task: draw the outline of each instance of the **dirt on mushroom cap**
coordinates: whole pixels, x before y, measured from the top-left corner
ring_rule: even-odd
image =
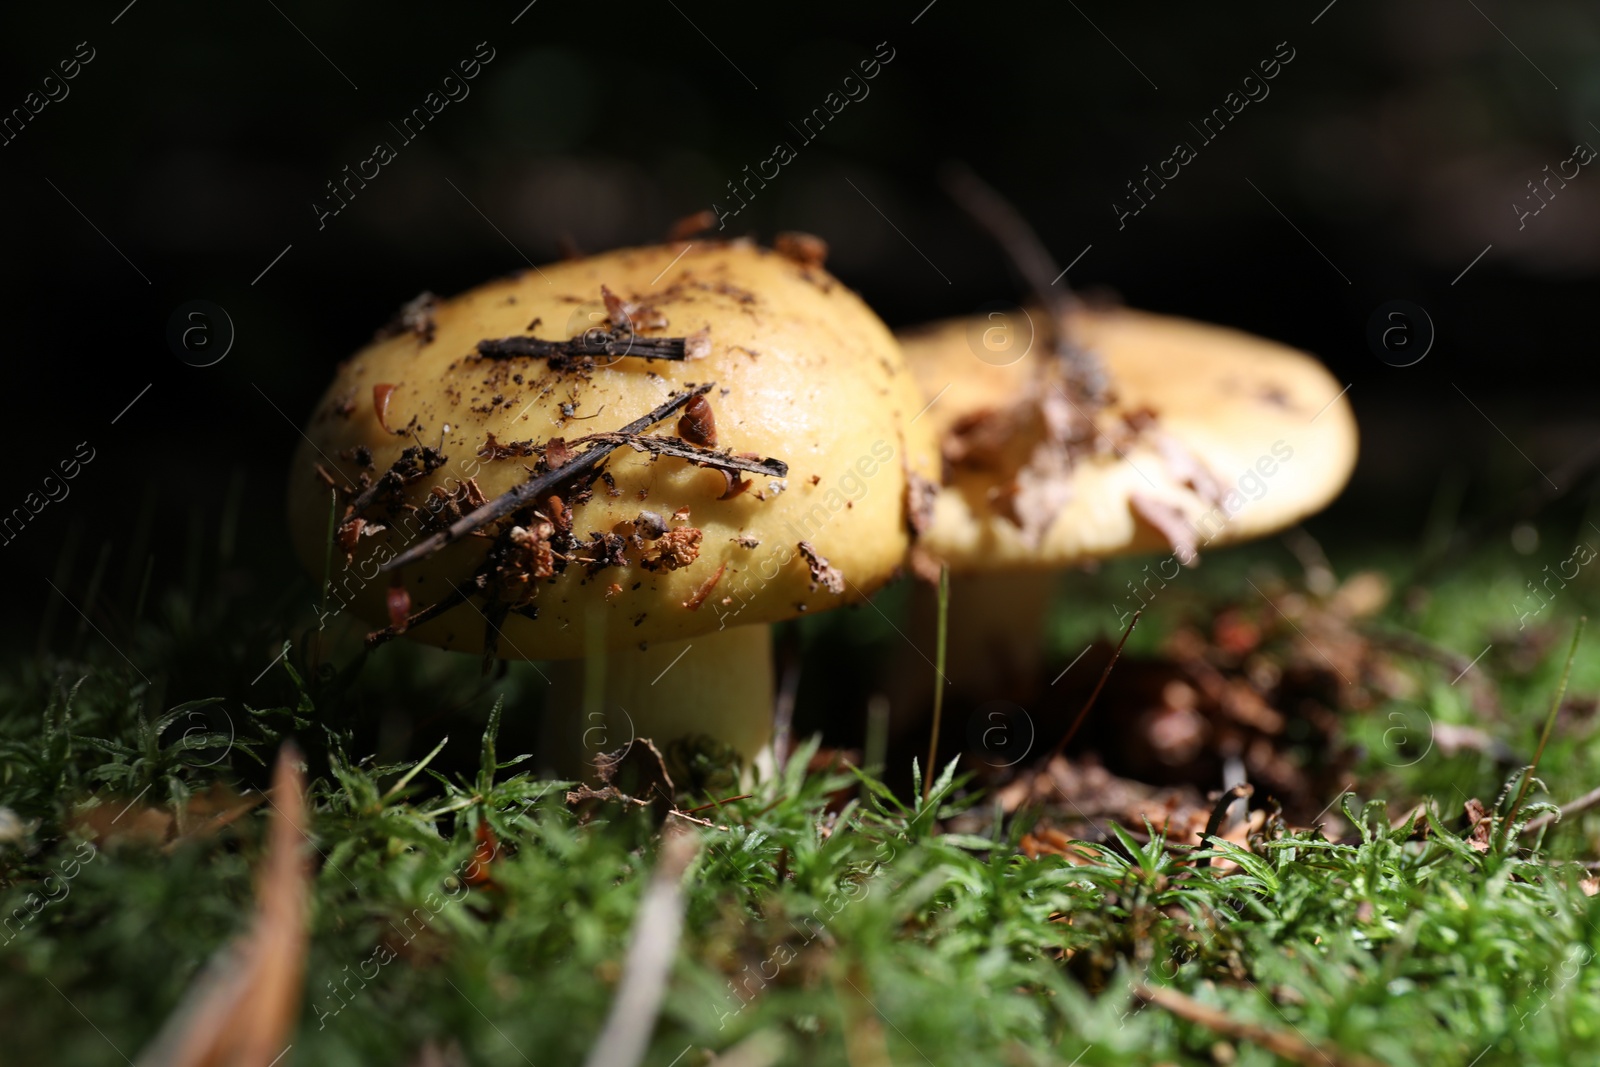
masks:
[[[906,472],[934,478],[937,466],[931,427],[911,420],[923,403],[888,330],[854,294],[821,271],[745,242],[698,242],[627,250],[536,269],[430,305],[431,336],[413,330],[384,336],[344,363],[313,416],[291,472],[289,507],[297,551],[312,574],[322,571],[330,498],[325,470],[339,493],[339,518],[359,490],[419,443],[447,457],[440,469],[381,495],[356,538],[349,563],[336,556],[332,603],[378,626],[387,621],[388,576],[377,568],[441,523],[422,508],[428,495],[459,498],[467,479],[490,500],[585,449],[585,436],[611,433],[693,385],[716,383],[707,394],[718,450],[762,471],[754,456],[788,464],[788,478],[739,473],[753,484],[728,498],[732,477],[681,458],[620,447],[604,461],[604,476],[563,501],[572,542],[558,529],[554,543],[566,563],[499,621],[499,656],[554,659],[582,655],[585,611],[600,605],[613,643],[678,639],[721,626],[763,623],[837,605],[873,590],[897,570],[906,552]],[[470,585],[509,518],[401,571],[412,604],[421,607],[463,590],[474,600],[417,625],[408,635],[443,647],[476,652],[485,648],[484,590]],[[698,336],[686,361],[601,356],[555,359],[479,355],[478,341],[523,336],[562,340],[616,327],[626,317],[640,339]],[[690,517],[672,526],[702,531],[695,558],[666,569],[627,540],[642,509],[668,515],[687,507]],[[842,595],[812,586],[810,568],[791,548],[802,539],[816,545],[850,582]],[[343,398],[368,396],[385,384],[385,428],[371,404],[341,404]],[[698,611],[683,607],[720,567],[725,574]],[[772,548],[752,551],[734,540],[751,534]],[[646,433],[675,436],[677,415]]]
[[[1354,466],[1357,446],[1355,420],[1339,384],[1314,358],[1285,346],[1224,327],[1124,309],[1084,310],[1073,316],[1074,339],[1098,352],[1111,376],[1115,399],[1107,408],[1090,413],[1101,438],[1098,452],[1078,459],[1067,473],[1043,471],[1058,491],[1035,539],[1008,509],[1006,477],[975,463],[948,463],[952,448],[986,447],[1000,465],[1024,469],[1030,450],[1028,420],[1018,419],[1017,431],[994,443],[973,434],[972,424],[988,415],[995,424],[1035,386],[1035,360],[1049,357],[1042,339],[1021,360],[1001,366],[978,359],[969,341],[974,325],[965,319],[934,324],[900,335],[913,371],[927,396],[943,393],[925,416],[946,446],[947,474],[922,550],[948,561],[955,572],[1057,567],[1089,559],[1173,549],[1172,522],[1192,525],[1201,548],[1242,541],[1282,528],[1324,507],[1345,484]]]

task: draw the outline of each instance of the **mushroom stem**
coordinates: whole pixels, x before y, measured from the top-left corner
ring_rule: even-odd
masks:
[[[992,699],[1027,700],[1035,693],[1040,677],[1048,616],[1057,582],[1052,572],[953,575],[950,580],[947,655],[944,673],[953,694],[972,702]],[[912,642],[931,656],[934,646],[938,612],[936,588],[917,582],[912,595]],[[922,658],[912,656],[911,668],[931,683],[933,679]],[[913,699],[913,706],[926,708],[928,700]],[[927,692],[926,685],[918,685],[915,692]]]
[[[577,658],[548,664],[552,684],[545,717],[546,758],[562,773],[592,773],[596,755],[623,748],[632,737],[649,738],[664,752],[673,742],[703,735],[733,750],[748,767],[760,764],[771,743],[774,690],[773,662],[767,626],[749,625],[710,632],[687,640],[605,649],[603,671],[596,671],[602,692],[585,694],[585,676],[595,665]]]

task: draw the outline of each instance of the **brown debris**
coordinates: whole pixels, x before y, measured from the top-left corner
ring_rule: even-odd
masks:
[[[396,386],[389,383],[378,383],[373,386],[373,398],[375,414],[380,427],[386,432],[393,432],[387,422],[387,412],[390,398]]]
[[[603,787],[595,790],[584,783],[566,794],[568,805],[577,805],[584,801],[612,801],[631,806],[652,808],[660,822],[672,810],[676,789],[662,753],[650,738],[633,738],[623,749],[597,755],[594,764]]]
[[[978,470],[992,470],[1000,468],[1010,446],[1027,427],[1031,420],[1029,405],[1022,404],[999,408],[982,408],[962,416],[950,427],[940,444],[944,461],[952,466]]]
[[[794,231],[777,233],[772,246],[777,253],[805,267],[823,267],[829,251],[828,243],[821,238],[810,234]]]
[[[684,339],[684,358],[688,360],[696,360],[708,357],[711,353],[710,332],[709,327],[704,327],[687,335]]]
[[[914,578],[931,586],[937,586],[941,579],[944,562],[920,544],[913,544],[908,555],[908,564]]]
[[[548,523],[540,523],[531,528],[511,527],[509,538],[519,551],[519,559],[530,581],[552,577],[554,557],[548,541],[554,532],[554,526]]]
[[[386,497],[386,502],[391,511],[400,510],[406,506],[402,489],[422,479],[448,462],[448,457],[436,449],[420,445],[406,447],[384,474],[365,488],[351,501],[343,522],[348,523],[363,512],[381,495]]]
[[[1167,541],[1180,563],[1192,566],[1198,559],[1195,531],[1187,520],[1182,511],[1172,505],[1141,493],[1132,493],[1129,498],[1130,506],[1136,516],[1155,528]]]
[[[386,595],[386,603],[390,627],[398,632],[403,632],[411,612],[411,599],[407,590],[397,575]]]
[[[570,511],[559,496],[553,494],[545,500],[544,513],[558,533],[570,533],[573,526],[573,519]]]
[[[543,445],[542,454],[547,469],[553,471],[569,463],[574,455],[565,440],[559,437],[552,437]]]
[[[586,548],[593,554],[588,557],[576,557],[585,564],[586,573],[592,575],[610,566],[623,567],[629,563],[626,556],[627,540],[620,535],[596,531],[590,534],[590,541]]]
[[[667,319],[658,309],[640,302],[623,300],[602,284],[601,289],[602,299],[614,332],[619,331],[631,334],[640,329],[665,329],[668,324]]]
[[[1492,814],[1478,798],[1472,797],[1465,802],[1464,817],[1468,824],[1467,842],[1472,849],[1484,854],[1491,851],[1494,820]]]
[[[509,458],[519,458],[533,455],[537,452],[531,440],[501,444],[492,432],[486,432],[485,442],[476,452],[480,458],[491,461]]]
[[[1221,484],[1215,476],[1196,455],[1174,436],[1163,432],[1154,432],[1153,441],[1169,472],[1176,481],[1191,488],[1210,507],[1220,505],[1225,494]]]
[[[641,565],[652,571],[672,571],[691,564],[698,558],[700,545],[703,535],[700,529],[693,527],[679,527],[666,532],[655,541],[650,552],[641,560]]]
[[[712,448],[717,445],[717,434],[714,415],[711,405],[703,396],[696,396],[688,405],[678,421],[677,426],[679,436],[692,444]]]
[[[409,332],[421,339],[424,344],[434,340],[435,331],[434,312],[439,299],[431,292],[424,291],[402,306],[392,320],[375,333],[374,340],[379,341]]]
[[[939,490],[936,484],[908,470],[905,489],[905,510],[907,526],[914,540],[920,539],[933,524],[937,498]]]
[[[711,229],[717,224],[717,214],[708,208],[695,213],[676,220],[668,231],[667,240],[671,243],[681,242]]]
[[[843,595],[846,583],[842,574],[807,541],[799,541],[796,546],[807,562],[811,576],[810,590],[814,591],[821,585],[834,595]]]
[[[752,480],[739,478],[731,472],[719,468],[718,472],[725,478],[726,483],[724,491],[717,499],[723,501],[732,499],[749,490],[753,484]]]
[[[993,502],[994,508],[1018,528],[1025,543],[1036,546],[1041,542],[1057,516],[1073,496],[1071,476],[1073,461],[1067,452],[1041,443],[1028,463],[1019,471],[1007,491],[998,494]]]
[[[705,582],[701,584],[683,605],[686,609],[696,612],[718,583],[726,570],[726,563],[722,563],[717,569]]]

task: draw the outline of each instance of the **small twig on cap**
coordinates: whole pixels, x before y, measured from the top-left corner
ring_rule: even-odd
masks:
[[[541,497],[560,485],[592,471],[623,442],[599,441],[562,465],[515,487],[453,523],[445,530],[428,536],[381,567],[380,572],[391,572],[411,563],[427,558],[451,543]],[[716,383],[705,383],[693,389],[677,395],[619,430],[618,435],[636,435],[680,410],[694,397],[709,392]]]
[[[684,361],[687,357],[687,338],[641,338],[630,332],[590,330],[571,339],[555,341],[523,336],[480,340],[477,345],[479,355],[486,358],[499,359],[522,357],[546,358],[609,357],[630,357],[652,360]]]
[[[726,451],[721,451],[694,444],[679,437],[619,432],[603,432],[586,436],[570,443],[577,444],[592,441],[629,445],[639,451],[682,458],[700,464],[726,470],[737,470],[773,477],[787,477],[788,471],[787,464],[775,458],[751,459]]]
[[[1102,404],[1109,391],[1109,378],[1102,362],[1095,353],[1071,340],[1067,319],[1081,307],[1081,302],[1065,284],[1057,284],[1064,272],[1058,272],[1056,262],[1036,232],[1010,202],[963,163],[953,163],[944,168],[941,179],[950,197],[993,237],[1029,289],[1045,308],[1052,320],[1055,351],[1069,369],[1073,382],[1085,392],[1087,399]]]
[[[1077,307],[1078,300],[1068,287],[1053,285],[1053,279],[1059,276],[1056,262],[1035,231],[1009,201],[965,164],[956,162],[945,167],[940,176],[947,193],[964,210],[995,240],[1025,284],[1057,321]]]

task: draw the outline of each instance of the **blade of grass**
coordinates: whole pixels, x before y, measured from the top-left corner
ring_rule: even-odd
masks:
[[[1545,721],[1533,760],[1524,774],[1520,785],[1503,824],[1500,843],[1501,851],[1509,844],[1517,812],[1520,808],[1536,772],[1554,727],[1558,712],[1565,695],[1580,639],[1587,621],[1586,616],[1579,616],[1560,680]]]
[[[925,805],[931,792],[933,781],[932,768],[936,766],[936,756],[940,733],[944,692],[948,622],[949,578],[948,564],[941,564],[938,604],[936,656],[936,676],[933,709],[933,718],[927,763],[929,772],[923,786],[922,797]]]
[[[1142,609],[1135,612],[1129,624],[1101,675],[1094,689],[1069,729],[1057,743],[1042,764],[1048,766],[1050,762],[1060,755],[1081,726],[1097,699],[1142,614]]]
[[[330,489],[330,506],[325,541],[325,552],[322,588],[322,615],[326,616],[330,596],[335,534],[337,526],[338,494],[336,489]]]
[[[421,760],[416,763],[385,792],[380,799],[385,802],[396,795],[441,752],[448,743],[449,739],[448,734]]]

